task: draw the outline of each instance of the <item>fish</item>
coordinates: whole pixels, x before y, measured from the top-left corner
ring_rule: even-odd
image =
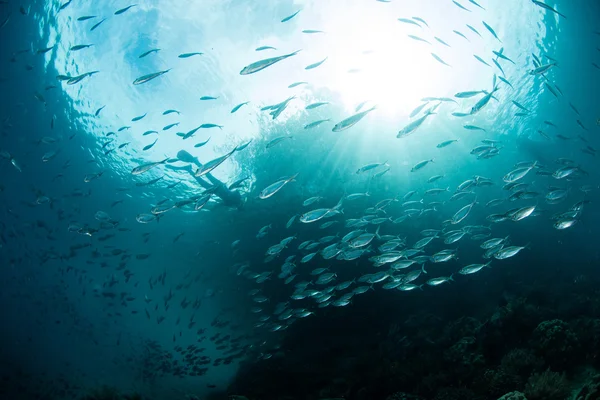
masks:
[[[133,7],[137,6],[137,4],[133,4],[121,9],[115,11],[114,15],[119,15],[124,13]]]
[[[520,109],[529,113],[531,111],[516,101],[515,100],[511,100],[512,103]]]
[[[181,59],[189,58],[195,56],[202,55],[205,53],[199,52],[190,52],[188,53],[182,53],[178,55],[178,58],[183,58]]]
[[[542,8],[550,11],[566,19],[568,18],[563,14],[559,12],[555,9],[540,1],[536,0],[532,0],[532,3]]]
[[[485,10],[485,8],[480,5],[474,0],[469,0],[469,2],[482,9],[483,10]]]
[[[437,55],[435,53],[431,53],[432,57],[442,64],[447,66],[451,67],[450,65],[446,63],[446,62]]]
[[[450,139],[452,140],[447,140],[440,143],[435,146],[438,148],[443,148],[449,146],[449,145],[458,141],[460,140],[458,139]]]
[[[448,47],[452,47],[450,45],[440,38],[436,36],[433,38],[440,43]]]
[[[147,51],[141,54],[138,58],[143,58],[149,55],[149,54],[156,53],[162,49],[156,48]]]
[[[288,88],[292,88],[302,85],[308,84],[308,82],[301,81],[303,82],[295,82],[289,85]]]
[[[369,113],[376,109],[376,105],[366,110],[353,115],[343,120],[338,123],[332,128],[332,132],[340,132],[350,128],[356,124],[361,120]]]
[[[308,70],[316,68],[323,64],[328,58],[329,57],[325,57],[324,59],[315,63],[309,65],[305,67],[305,70]]]
[[[436,113],[432,112],[434,111],[428,110],[423,116],[418,119],[414,121],[413,121],[401,129],[396,136],[398,138],[403,138],[408,136],[414,133],[424,122],[430,115],[434,115]]]
[[[255,49],[255,51],[274,50],[278,50],[274,47],[270,46],[261,46]]]
[[[466,275],[475,273],[486,267],[490,267],[491,261],[490,261],[484,264],[471,264],[462,268],[459,270],[459,274]]]
[[[306,29],[308,30],[303,30],[302,33],[309,34],[325,33],[324,31],[318,30]]]
[[[142,76],[138,78],[133,81],[133,85],[140,85],[146,83],[163,75],[169,72],[172,69],[168,69],[166,70],[160,71]]]
[[[162,165],[166,163],[169,159],[169,158],[162,159],[164,160],[149,163],[138,166],[132,169],[131,174],[134,175],[139,175],[144,173],[160,165]]]
[[[281,22],[284,23],[292,19],[299,13],[303,10],[301,9],[294,13],[282,19]]]
[[[179,111],[172,109],[170,109],[165,111],[161,114],[164,115],[168,115],[174,113],[178,114],[179,116],[180,112]]]
[[[304,129],[311,129],[316,127],[322,124],[323,123],[330,121],[329,117],[328,119],[323,119],[314,121],[304,125]]]
[[[247,102],[244,102],[237,105],[232,109],[230,113],[232,114],[239,110],[239,109],[245,105],[249,104],[248,100]]]
[[[482,128],[478,126],[472,125],[464,125],[463,127],[468,130],[478,130],[482,131],[487,132],[486,129]]]
[[[403,22],[403,23],[415,25],[419,27],[423,27],[412,19],[404,18],[399,18],[397,19],[399,22]]]
[[[469,98],[486,92],[482,91],[466,91],[464,92],[460,92],[455,94],[454,96],[458,98]]]
[[[427,43],[431,45],[431,43],[425,39],[422,38],[414,35],[408,35],[408,37],[414,40],[423,42]]]
[[[452,1],[455,5],[461,9],[466,11],[470,12],[472,11],[463,6],[457,1],[456,0],[452,0]]]
[[[300,52],[301,50],[294,51],[295,52],[276,57],[260,60],[246,66],[240,71],[240,75],[249,75],[260,71],[278,62],[293,56]]]
[[[453,30],[454,33],[462,37],[469,42],[471,41],[463,34],[459,31],[455,30]]]
[[[229,152],[222,156],[216,158],[210,161],[198,168],[194,175],[197,177],[203,176],[209,173],[220,165],[230,157],[237,151],[237,147],[235,147]]]
[[[210,96],[204,96],[200,97],[200,99],[201,101],[216,100],[218,99],[218,97]]]
[[[412,118],[418,114],[423,108],[429,104],[429,102],[426,102],[422,104],[414,109],[409,116],[411,118]]]
[[[148,114],[146,112],[145,114],[132,118],[131,121],[134,122],[140,121],[142,119]]]
[[[94,25],[90,28],[90,31],[94,31],[96,29],[103,23],[107,20],[107,18],[103,18],[103,19]]]
[[[494,55],[495,55],[499,58],[501,58],[510,62],[513,64],[515,64],[515,62],[503,54],[503,53],[495,51],[492,51]]]
[[[492,27],[484,21],[482,21],[482,23],[489,32],[501,43],[503,42],[501,41]]]
[[[317,103],[312,103],[306,106],[305,109],[308,110],[313,109],[329,104],[329,102],[315,102]]]
[[[477,55],[473,55],[474,57],[475,58],[480,62],[489,67],[491,67],[491,65],[487,63],[487,62]]]
[[[434,159],[428,159],[430,160],[425,160],[421,161],[416,164],[411,168],[411,172],[414,172],[421,169],[427,165],[427,164],[435,162],[434,161]]]
[[[537,161],[535,161],[532,165],[525,167],[521,167],[514,170],[508,173],[503,177],[503,181],[507,183],[513,183],[521,179],[526,175],[533,169],[537,167]]]
[[[272,184],[267,187],[260,192],[259,197],[261,199],[266,199],[272,196],[278,192],[280,190],[287,184],[295,180],[295,179],[298,175],[298,173],[288,178],[284,179],[283,179]]]
[[[504,78],[500,76],[499,75],[498,79],[503,82],[509,86],[513,89],[514,89],[512,85],[509,81]]]
[[[106,107],[105,105],[101,107],[96,110],[94,115],[97,117],[98,115],[99,117],[100,112]]]
[[[154,139],[156,140],[152,143],[143,147],[143,151],[146,151],[150,149],[155,145],[158,140],[159,139]]]
[[[268,149],[274,146],[287,139],[292,139],[292,136],[283,136],[272,139],[268,142],[265,147]]]
[[[457,224],[463,221],[469,214],[475,204],[477,204],[476,199],[474,202],[467,205],[463,207],[454,214],[450,220],[451,225],[452,224]]]
[[[81,45],[75,45],[69,48],[71,49],[68,50],[73,51],[78,51],[93,46],[93,44],[83,44]]]
[[[547,64],[543,65],[540,65],[534,69],[529,72],[530,75],[538,75],[543,74],[553,67],[557,65],[558,64],[554,62],[552,63]]]
[[[85,21],[91,19],[97,18],[97,16],[89,15],[91,16],[85,16],[79,17],[78,16],[77,21]]]
[[[473,27],[470,25],[466,24],[466,25],[469,29],[475,33],[480,37],[482,37],[480,33]]]
[[[194,148],[198,148],[202,147],[207,144],[210,140],[211,138],[209,137],[206,141],[198,143],[194,145]]]

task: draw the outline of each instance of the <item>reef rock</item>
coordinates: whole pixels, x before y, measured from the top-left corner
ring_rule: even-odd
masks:
[[[575,400],[600,400],[600,374],[597,374],[590,379],[580,390],[574,399]]]

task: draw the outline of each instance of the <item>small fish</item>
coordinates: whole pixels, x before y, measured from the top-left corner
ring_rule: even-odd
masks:
[[[469,0],[469,2],[482,9],[485,10],[485,8],[484,8],[480,5],[474,0]]]
[[[466,24],[466,25],[469,29],[475,33],[480,37],[482,37],[480,33],[473,27],[470,25]]]
[[[281,20],[282,23],[286,22],[294,18],[301,10],[301,9],[292,14],[286,17]]]
[[[135,4],[128,6],[124,8],[120,9],[116,11],[115,11],[114,15],[119,15],[124,13],[133,7],[134,7],[138,4]]]
[[[158,133],[158,131],[153,130],[149,130],[145,132],[144,131],[143,136],[144,136],[154,133]]]
[[[165,158],[164,160],[156,162],[154,162],[142,165],[134,168],[131,172],[132,175],[139,175],[148,171],[153,168],[166,163],[169,159],[170,158]]]
[[[353,126],[366,116],[367,114],[376,109],[376,105],[366,110],[353,115],[343,120],[338,123],[332,128],[332,132],[340,132],[349,128]]]
[[[324,33],[324,31],[318,30],[313,30],[307,29],[309,30],[303,30],[302,32],[306,34],[311,34]]]
[[[84,44],[80,45],[75,45],[71,47],[70,46],[70,51],[78,51],[93,46],[93,44],[87,44],[83,45]]]
[[[455,94],[454,96],[458,98],[469,98],[485,92],[483,91],[468,91],[464,92],[460,92]]]
[[[69,6],[72,2],[74,0],[70,0],[60,6],[59,9],[59,11],[63,10]]]
[[[105,105],[101,107],[96,110],[95,115],[96,117],[99,116],[100,112],[106,107]]]
[[[90,31],[94,31],[97,28],[104,22],[105,22],[107,18],[105,18],[103,19],[94,25],[90,28]]]
[[[532,70],[528,73],[531,75],[537,75],[542,74],[546,72],[551,68],[557,65],[557,63],[548,63],[550,64],[540,65],[533,70]]]
[[[50,47],[39,49],[36,52],[36,54],[44,54],[52,50],[56,46],[52,46]]]
[[[158,140],[157,138],[153,143],[150,144],[143,147],[143,151],[146,151],[150,149],[155,145]]]
[[[308,84],[308,82],[301,81],[303,82],[296,82],[289,85],[288,88],[292,88],[302,85]]]
[[[448,64],[438,56],[434,53],[431,53],[432,57],[442,64],[447,66],[452,67]]]
[[[396,137],[399,138],[403,138],[408,136],[415,132],[424,122],[430,115],[434,115],[435,113],[430,110],[428,110],[423,116],[416,120],[410,123],[401,129],[398,133]]]
[[[501,41],[492,27],[484,21],[482,21],[482,23],[491,34],[501,43],[503,42]]]
[[[216,100],[218,99],[218,97],[208,96],[204,96],[200,97],[200,99],[201,101]]]
[[[396,19],[400,22],[401,22],[418,26],[419,27],[423,27],[412,19],[402,18],[401,18]]]
[[[291,139],[293,136],[282,136],[273,139],[267,143],[266,148],[268,149],[287,139]]]
[[[465,35],[460,32],[456,30],[453,30],[454,33],[462,37],[468,41],[470,42],[470,41]]]
[[[445,41],[440,38],[436,36],[436,37],[433,38],[438,41],[440,43],[448,47],[452,47],[450,45],[445,42]]]
[[[276,63],[285,59],[293,56],[302,50],[297,50],[295,52],[276,57],[260,60],[249,65],[245,67],[240,71],[240,75],[247,75],[255,73],[260,71]]]
[[[143,114],[143,115],[132,118],[131,121],[134,122],[140,121],[142,119],[148,114],[147,113]]]
[[[317,108],[322,106],[325,105],[329,104],[329,102],[316,102],[318,103],[313,103],[306,106],[305,109],[308,110]]]
[[[408,37],[414,40],[423,42],[427,43],[431,45],[431,43],[425,39],[419,37],[414,35],[408,35]]]
[[[464,125],[463,127],[468,130],[478,130],[482,131],[487,132],[486,129],[473,125]]]
[[[505,74],[505,73],[503,69],[496,59],[492,59],[492,61],[501,72],[504,76]]]
[[[510,62],[513,64],[515,64],[514,61],[509,58],[502,53],[501,52],[493,51],[492,52],[499,58],[501,58]]]
[[[221,125],[219,125],[211,123],[204,123],[199,126],[200,129],[204,129],[217,128],[221,129],[224,127]]]
[[[424,24],[428,27],[429,27],[429,26],[425,20],[419,17],[411,17],[415,20],[420,22]]]
[[[429,159],[431,160],[425,160],[421,161],[416,164],[411,168],[411,172],[414,172],[421,169],[427,165],[427,164],[435,162],[434,161],[434,159]]]
[[[90,19],[97,18],[97,16],[81,16],[83,17],[79,17],[78,16],[77,21],[85,21]]]
[[[512,100],[511,101],[512,103],[520,109],[526,111],[526,112],[530,112],[531,111],[516,101]]]
[[[504,78],[499,76],[498,79],[500,80],[509,86],[513,89],[514,89],[512,85],[509,81]]]
[[[270,185],[266,188],[261,191],[259,195],[260,200],[261,199],[266,199],[272,196],[280,190],[287,184],[290,182],[294,181],[298,174],[296,174],[288,178],[281,180]]]
[[[540,7],[555,13],[566,19],[567,19],[567,17],[556,10],[555,9],[540,1],[534,0],[532,0],[532,3]]]
[[[474,55],[474,59],[475,58],[482,63],[489,67],[491,67],[491,65],[487,63],[487,62],[477,55]]]
[[[449,145],[458,141],[460,140],[458,139],[453,139],[449,140],[442,142],[435,146],[438,148],[443,148],[449,146]]]
[[[328,58],[329,57],[325,57],[324,59],[315,63],[309,65],[305,67],[305,70],[308,70],[316,68],[323,64]]]
[[[250,102],[244,102],[242,103],[241,103],[237,105],[232,109],[230,113],[234,113],[239,110],[239,109],[245,105],[246,105]]]
[[[410,113],[409,117],[412,118],[421,112],[422,109],[430,103],[426,102],[417,107]]]
[[[146,83],[156,78],[165,74],[171,70],[171,69],[161,71],[145,75],[142,76],[133,81],[133,85],[138,85]]]
[[[161,114],[164,115],[168,115],[174,113],[178,114],[179,116],[180,112],[178,110],[170,109],[165,111]]]
[[[274,47],[270,46],[261,46],[255,49],[255,51],[274,50],[278,50]]]
[[[548,82],[544,82],[544,84],[549,91],[558,99],[559,98],[559,94],[557,92]]]
[[[330,121],[330,119],[324,119],[315,121],[309,123],[304,126],[304,129],[311,129],[323,123]]]
[[[203,55],[205,53],[199,52],[191,52],[189,53],[183,53],[178,55],[178,58],[182,58],[183,59],[188,58],[199,55]]]
[[[209,173],[220,165],[225,161],[239,149],[235,147],[229,152],[222,156],[216,158],[208,162],[198,169],[195,173],[195,177],[200,177],[205,175]]]
[[[452,0],[453,3],[458,7],[466,11],[470,12],[472,11],[463,6],[458,2],[456,0]]]
[[[199,148],[205,145],[209,142],[211,138],[209,137],[206,141],[198,143],[194,145],[195,148]]]
[[[143,58],[149,55],[150,54],[155,53],[161,50],[162,49],[157,48],[146,51],[137,58]]]
[[[161,129],[164,131],[168,130],[174,127],[179,125],[179,122],[175,123],[173,123],[165,126]]]

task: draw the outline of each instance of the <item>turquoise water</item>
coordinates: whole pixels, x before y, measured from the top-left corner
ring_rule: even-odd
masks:
[[[534,282],[542,271],[597,264],[598,180],[596,169],[600,114],[595,96],[600,92],[600,39],[597,2],[583,0],[551,3],[565,18],[525,0],[460,2],[468,11],[447,0],[407,1],[142,1],[120,14],[114,12],[130,5],[119,1],[21,2],[0,3],[2,54],[2,284],[5,328],[2,340],[11,383],[23,378],[15,370],[32,374],[35,384],[26,393],[75,396],[103,383],[157,398],[224,391],[235,378],[240,362],[259,363],[286,356],[285,337],[307,318],[335,319],[360,307],[361,299],[382,292],[386,302],[451,297],[496,281],[508,285],[516,272],[526,270],[518,281]],[[506,260],[500,247],[484,260],[482,242],[507,237],[503,245],[525,247]],[[302,51],[250,75],[239,73],[254,62]],[[203,164],[230,153],[201,184],[192,176]],[[197,343],[209,361],[185,362],[184,348]],[[398,239],[397,251],[423,247],[417,255],[391,253],[379,246]],[[364,246],[343,237],[357,228],[371,234]],[[302,223],[301,216],[319,208],[325,210],[319,222]],[[490,267],[469,275],[458,273],[464,266],[490,262]],[[350,128],[339,130],[349,116],[372,109]],[[424,121],[412,134],[398,138],[399,131],[420,118]],[[316,268],[328,268],[332,281],[318,284]],[[47,388],[59,376],[69,384],[58,393]],[[431,257],[445,249],[452,252],[449,262],[435,262]],[[273,196],[262,191],[280,180],[288,180]],[[145,83],[134,84],[135,79],[161,71],[169,71]],[[440,230],[430,244],[421,242],[425,230]],[[369,292],[343,300],[343,295],[366,285]],[[136,167],[163,161],[142,174],[132,173]],[[373,267],[381,253],[397,259]],[[266,251],[288,237],[291,243],[274,249],[270,258]],[[420,255],[411,266],[390,265]],[[297,248],[308,240],[320,243],[309,250]],[[428,271],[409,283],[406,273]],[[335,243],[330,260],[320,250]],[[456,241],[447,240],[453,230],[465,235]],[[351,249],[370,249],[355,260]],[[293,286],[302,281],[313,281],[305,290]],[[330,289],[343,282],[351,282],[346,290]],[[95,72],[75,83],[68,78]],[[302,203],[313,196],[321,198],[306,207]],[[238,189],[224,188],[243,178]],[[474,310],[463,304],[465,315]]]

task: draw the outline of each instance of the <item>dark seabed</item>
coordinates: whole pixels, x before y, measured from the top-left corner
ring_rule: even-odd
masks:
[[[0,361],[0,400],[340,399],[425,400],[600,400],[600,162],[600,2],[593,0],[264,0],[141,0],[134,4],[115,0],[0,0]]]

